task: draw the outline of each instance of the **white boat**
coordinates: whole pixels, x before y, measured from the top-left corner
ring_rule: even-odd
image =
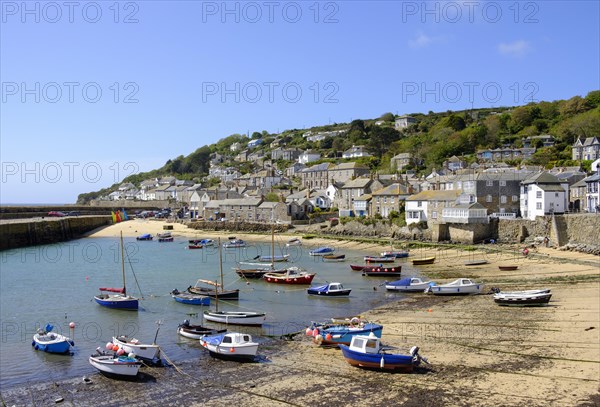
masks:
[[[227,242],[223,243],[223,248],[239,248],[246,247],[246,244],[244,240],[240,239],[232,239]]]
[[[91,355],[89,358],[89,363],[101,372],[110,376],[123,377],[133,377],[137,375],[142,363],[136,359],[133,355],[123,356],[118,356],[102,352],[100,348],[97,348],[97,354]]]
[[[266,314],[259,312],[233,311],[212,311],[208,310],[203,312],[204,320],[226,324],[240,325],[257,326],[262,325],[266,318]]]
[[[552,295],[549,289],[545,290],[532,290],[509,292],[499,292],[493,295],[494,302],[500,305],[529,306],[543,305],[548,303]]]
[[[149,360],[153,360],[157,359],[159,355],[160,349],[159,345],[155,344],[145,344],[141,343],[138,339],[132,338],[128,338],[124,336],[117,337],[113,337],[113,344],[124,350],[126,354],[134,353],[136,357]]]
[[[450,283],[439,285],[432,285],[427,288],[425,292],[430,292],[436,295],[463,295],[476,294],[480,293],[483,286],[483,284],[474,282],[470,279],[466,278],[460,278]]]
[[[420,278],[414,277],[408,277],[395,281],[391,282],[387,282],[385,286],[388,291],[409,292],[422,292],[428,288],[432,284],[436,284],[429,281],[424,281]]]
[[[297,246],[301,246],[302,245],[302,241],[298,238],[292,238],[288,240],[286,244],[287,247]]]
[[[222,334],[202,337],[200,340],[201,345],[209,351],[211,356],[228,360],[249,361],[253,360],[256,356],[259,344],[252,341],[251,335],[242,333],[233,332]]]

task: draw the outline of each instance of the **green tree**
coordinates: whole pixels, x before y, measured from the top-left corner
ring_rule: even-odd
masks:
[[[376,157],[381,158],[384,152],[388,149],[391,144],[399,139],[400,135],[396,130],[390,127],[386,127],[374,126],[369,133],[369,138],[367,146],[369,151],[373,152]]]
[[[387,112],[389,113],[384,113],[384,114],[380,116],[380,119],[387,122],[393,122],[395,121],[395,117],[393,113]]]

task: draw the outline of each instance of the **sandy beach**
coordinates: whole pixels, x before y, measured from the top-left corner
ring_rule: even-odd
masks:
[[[549,306],[525,308],[497,306],[489,295],[461,297],[438,297],[419,293],[363,314],[364,319],[384,325],[383,339],[388,344],[405,350],[416,344],[430,363],[412,374],[392,374],[355,368],[346,363],[339,350],[318,348],[305,335],[299,335],[291,340],[273,339],[260,348],[261,363],[247,364],[211,360],[208,366],[200,366],[197,360],[178,362],[176,368],[143,368],[139,381],[120,383],[97,374],[91,374],[92,384],[85,384],[81,377],[1,390],[4,405],[48,405],[60,400],[61,404],[74,406],[157,405],[325,406],[335,405],[480,406],[598,406],[600,402],[600,257],[548,248],[534,249],[526,259],[518,246],[487,247],[483,250],[467,251],[444,247],[411,250],[411,257],[437,256],[435,264],[421,267],[422,273],[438,283],[448,282],[459,277],[468,277],[486,284],[486,294],[491,286],[503,289],[551,288],[553,295]],[[93,233],[89,237],[117,237],[121,231],[127,236],[162,232],[165,222],[135,220],[107,227]],[[350,248],[373,254],[389,248],[379,245],[335,240],[336,249]],[[187,229],[184,225],[173,223],[173,236],[207,238],[231,236]],[[252,241],[270,241],[271,236],[234,234],[238,237]],[[476,266],[464,266],[472,259],[485,259],[489,263]],[[499,271],[500,264],[519,265],[515,271]],[[311,245],[332,244],[331,239],[311,239]]]

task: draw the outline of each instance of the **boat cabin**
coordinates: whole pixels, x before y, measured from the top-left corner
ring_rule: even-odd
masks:
[[[251,342],[252,340],[251,336],[247,334],[235,333],[230,333],[224,335],[221,341],[222,344],[238,344]]]
[[[329,286],[328,290],[331,291],[337,291],[342,290],[344,289],[341,283],[331,283]]]
[[[375,354],[379,353],[380,349],[380,344],[381,340],[377,337],[371,333],[369,336],[357,335],[352,337],[350,349],[358,352]]]

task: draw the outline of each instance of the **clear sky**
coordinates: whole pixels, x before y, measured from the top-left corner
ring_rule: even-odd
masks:
[[[270,132],[377,117],[388,111],[398,114],[524,104],[530,101],[565,99],[599,89],[600,10],[598,1],[283,1],[231,2],[213,1],[84,1],[30,2],[1,0],[0,69],[2,92],[0,125],[2,174],[0,203],[74,203],[78,194],[109,186],[132,173],[161,167],[166,161],[232,134],[266,130]]]

